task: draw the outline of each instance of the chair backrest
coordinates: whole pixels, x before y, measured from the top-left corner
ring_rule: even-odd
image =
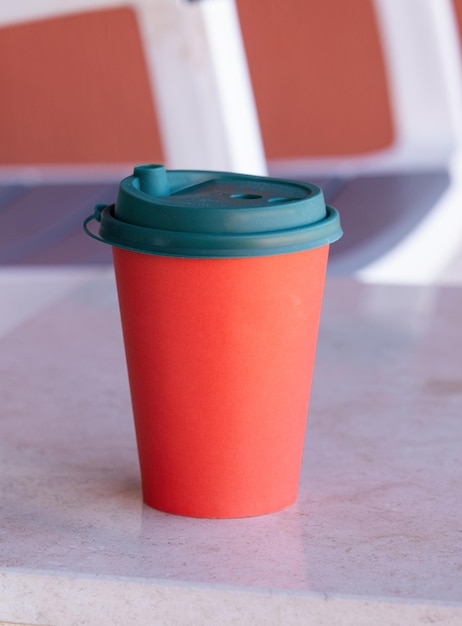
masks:
[[[0,26],[79,12],[129,6],[135,13],[140,31],[157,118],[163,159],[169,167],[215,169],[265,174],[266,167],[261,138],[262,133],[271,170],[282,175],[331,174],[360,171],[425,167],[446,162],[460,144],[460,112],[462,108],[460,58],[452,0],[349,0],[347,4],[334,0],[292,0],[288,5],[275,0],[238,0],[240,23],[233,0],[203,0],[196,2],[166,0],[72,0],[18,0],[0,5]],[[328,68],[343,67],[341,55],[347,55],[351,69],[342,83],[338,74],[331,77]],[[356,145],[340,145],[345,127],[358,138]],[[257,119],[247,65],[248,59],[261,120]],[[276,42],[267,22],[269,17],[285,38]],[[157,152],[156,125],[149,121],[147,131]],[[359,93],[365,102],[360,114],[355,111]],[[329,45],[321,50],[311,45],[324,39]],[[313,78],[308,68],[322,68]],[[243,32],[248,58],[244,53],[240,26]],[[326,30],[315,31],[322,19]],[[268,82],[262,93],[260,76]],[[278,142],[289,148],[278,153]],[[107,102],[117,98],[117,93],[110,93]],[[290,153],[290,141],[296,144],[295,152]],[[127,67],[119,73],[123,82]],[[331,86],[323,101],[324,88]],[[354,65],[364,58],[360,69]]]

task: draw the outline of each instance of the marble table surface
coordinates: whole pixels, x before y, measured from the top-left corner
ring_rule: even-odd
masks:
[[[137,624],[356,624],[462,624],[462,334],[460,330],[462,288],[367,285],[349,280],[327,280],[298,503],[283,511],[262,517],[228,520],[201,520],[164,514],[142,504],[135,442],[115,288],[111,269],[9,268],[0,271],[0,622],[56,626]]]

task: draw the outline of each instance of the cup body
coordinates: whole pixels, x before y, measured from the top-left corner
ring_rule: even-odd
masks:
[[[297,495],[329,244],[314,248],[287,254],[241,258],[187,258],[151,255],[114,247],[113,253],[141,472],[143,497],[148,505],[166,512],[196,517],[223,518],[254,516],[277,511],[294,503]]]
[[[321,189],[312,183],[232,173],[195,170],[167,170],[160,164],[136,165],[133,175],[122,179],[114,205],[98,205],[84,223],[86,234],[112,246],[133,407],[144,500],[148,505],[167,512],[189,516],[219,518],[253,516],[277,511],[296,502],[329,245],[342,236],[338,211],[326,204]],[[87,226],[93,221],[99,223],[98,235]]]

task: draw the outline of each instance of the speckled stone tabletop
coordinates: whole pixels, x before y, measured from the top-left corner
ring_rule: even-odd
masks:
[[[0,345],[0,622],[62,626],[78,624],[311,624],[462,624],[462,335],[460,328],[462,289],[458,287],[377,286],[331,279],[327,282],[298,502],[288,509],[266,516],[235,520],[204,520],[173,516],[153,510],[142,504],[136,448],[114,281],[111,269],[43,269],[1,270]]]

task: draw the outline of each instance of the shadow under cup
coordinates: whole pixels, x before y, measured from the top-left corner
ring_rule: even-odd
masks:
[[[338,213],[326,205],[318,187],[305,183],[216,172],[166,171],[160,166],[139,166],[132,177],[122,180],[115,207],[96,207],[95,216],[101,223],[98,238],[112,246],[145,503],[166,512],[197,517],[223,518],[253,516],[277,511],[296,502],[329,244],[341,236]]]

